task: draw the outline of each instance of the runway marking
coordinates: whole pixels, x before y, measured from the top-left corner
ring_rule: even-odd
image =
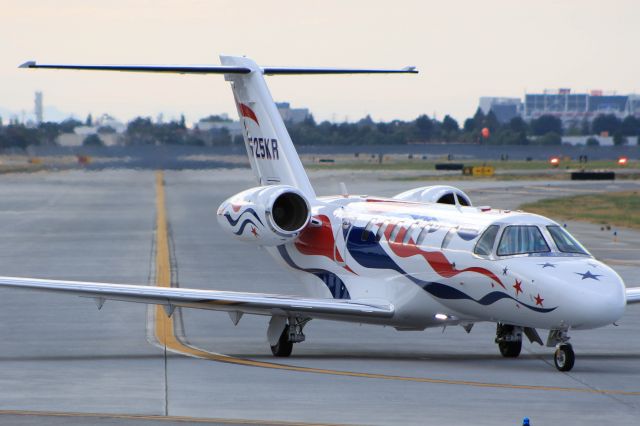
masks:
[[[129,414],[93,413],[71,412],[41,411],[16,410],[0,410],[0,416],[9,415],[20,416],[78,418],[84,417],[91,418],[121,419],[128,420],[176,422],[195,423],[212,423],[240,425],[244,425],[248,424],[253,425],[280,426],[292,426],[296,425],[307,426],[340,426],[337,424],[298,422],[240,419],[210,418],[205,418],[182,416],[141,415]]]
[[[210,360],[223,363],[262,368],[337,376],[437,384],[458,385],[483,388],[490,388],[565,392],[578,393],[612,395],[640,396],[640,391],[602,390],[587,388],[579,388],[533,385],[523,385],[447,379],[402,376],[373,373],[367,373],[299,366],[239,358],[204,350],[183,342],[176,336],[173,319],[167,316],[162,306],[158,305],[155,312],[155,332],[158,343],[173,352],[202,359]],[[163,287],[171,287],[171,265],[169,251],[169,243],[167,227],[164,185],[162,172],[156,172],[157,229],[156,236],[156,285]]]

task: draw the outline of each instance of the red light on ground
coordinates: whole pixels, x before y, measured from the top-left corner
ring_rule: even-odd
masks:
[[[626,157],[620,157],[618,160],[618,165],[622,166],[626,166],[628,162],[628,158]]]
[[[551,157],[549,161],[552,166],[558,166],[560,163],[560,159],[557,157]]]
[[[490,135],[490,130],[486,127],[481,130],[481,134],[484,139],[488,139]]]

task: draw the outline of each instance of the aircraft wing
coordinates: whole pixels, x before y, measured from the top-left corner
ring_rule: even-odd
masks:
[[[632,287],[626,289],[626,298],[627,304],[640,303],[640,287]]]
[[[169,314],[176,307],[194,308],[263,315],[290,316],[297,315],[310,318],[336,319],[357,321],[378,318],[388,318],[394,315],[394,306],[386,301],[381,301],[310,298],[272,294],[192,289],[173,287],[161,287],[142,285],[129,285],[119,284],[8,277],[0,277],[0,287],[8,287],[71,294],[82,297],[94,298],[100,309],[105,300],[112,300],[163,305]]]

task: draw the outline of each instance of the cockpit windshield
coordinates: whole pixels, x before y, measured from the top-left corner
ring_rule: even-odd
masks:
[[[474,253],[479,255],[488,256],[492,253],[493,248],[495,240],[497,236],[499,229],[499,225],[490,225],[484,232],[479,240],[474,249]]]
[[[521,254],[528,254],[549,252],[550,250],[540,230],[537,226],[527,225],[516,225],[512,226],[507,226],[504,231],[500,240],[497,251],[498,256],[505,256]]]
[[[560,252],[568,253],[581,254],[588,255],[588,252],[582,247],[580,243],[571,236],[566,230],[561,227],[557,225],[551,225],[546,227]]]

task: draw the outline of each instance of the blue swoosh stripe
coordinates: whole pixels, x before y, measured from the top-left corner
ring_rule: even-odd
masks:
[[[557,308],[541,308],[523,303],[519,300],[505,293],[496,291],[489,293],[478,300],[463,292],[457,289],[441,283],[424,281],[406,273],[384,250],[376,238],[374,233],[370,232],[366,235],[363,242],[363,236],[364,228],[357,227],[353,226],[347,237],[346,245],[349,253],[356,262],[366,268],[377,269],[390,269],[398,272],[422,288],[433,296],[442,299],[451,300],[462,299],[469,300],[485,306],[491,305],[502,299],[511,299],[525,307],[533,311],[543,313],[551,312]],[[346,234],[345,230],[342,235]]]
[[[542,313],[546,313],[554,311],[557,307],[551,308],[541,308],[523,303],[523,302],[505,293],[497,291],[489,293],[478,300],[459,290],[443,284],[435,282],[426,282],[418,280],[412,277],[409,277],[426,291],[435,297],[448,300],[457,300],[464,299],[473,301],[484,306],[490,305],[502,299],[510,299],[522,305],[531,310]]]
[[[309,269],[302,268],[295,264],[295,263],[287,251],[284,245],[277,246],[278,251],[285,262],[292,268],[312,274],[321,279],[328,288],[334,299],[351,299],[348,289],[342,280],[335,274],[329,271],[315,268]]]
[[[224,216],[227,219],[231,226],[235,227],[238,222],[239,222],[241,218],[245,213],[249,213],[253,215],[260,224],[264,226],[263,222],[261,220],[255,210],[251,208],[249,208],[245,210],[234,220],[229,212],[226,212]]]
[[[246,225],[250,224],[257,228],[258,226],[250,219],[245,219],[245,221],[243,221],[238,231],[232,232],[237,235],[241,235],[243,232]]]

